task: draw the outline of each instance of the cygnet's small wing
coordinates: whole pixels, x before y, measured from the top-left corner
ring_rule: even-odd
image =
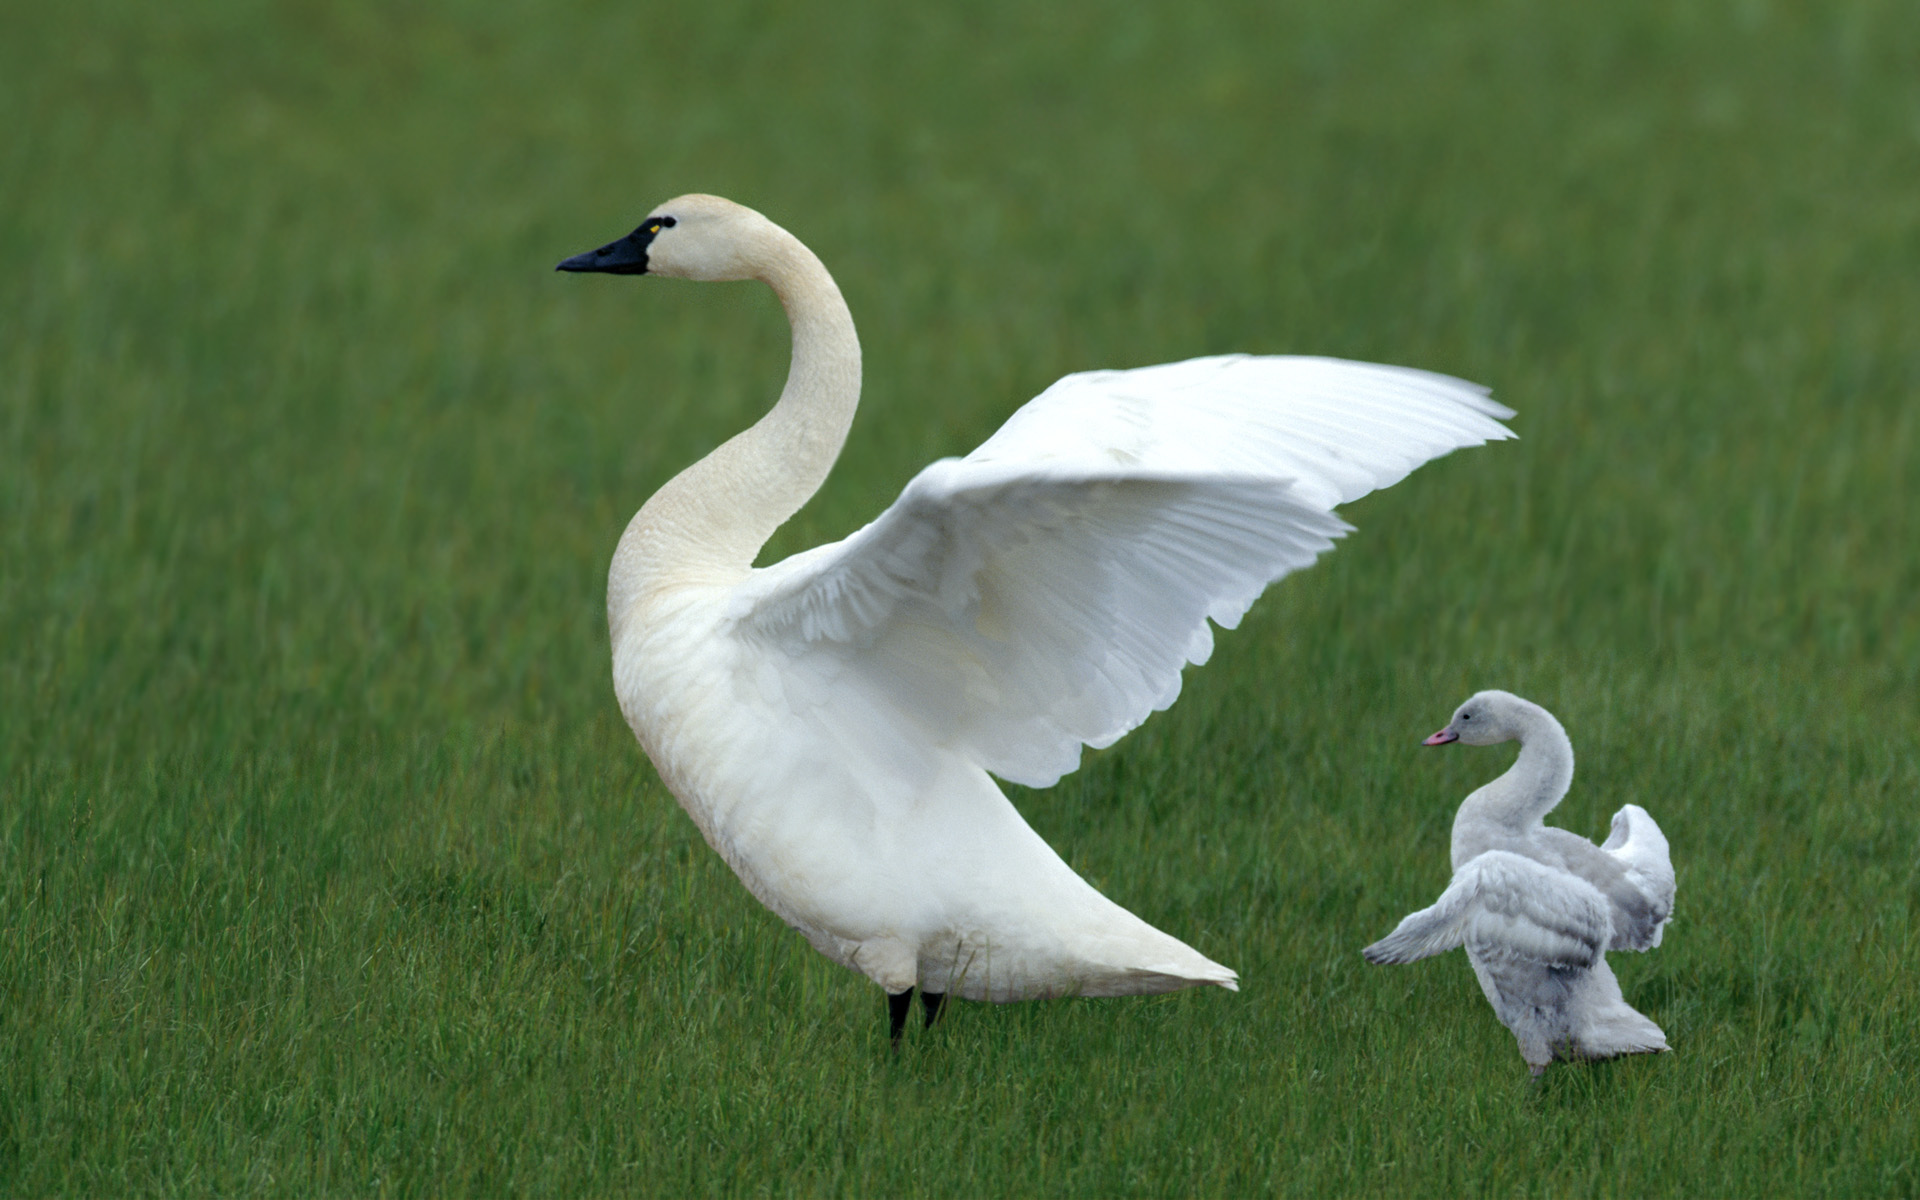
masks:
[[[1487,851],[1461,866],[1435,905],[1405,917],[1390,935],[1362,950],[1367,960],[1375,964],[1408,963],[1466,945],[1494,951],[1503,957],[1584,970],[1598,960],[1612,936],[1607,901],[1586,881],[1507,851]]]
[[[1671,895],[1663,898],[1632,870],[1629,862],[1575,832],[1557,827],[1545,827],[1534,830],[1521,852],[1577,876],[1598,890],[1608,900],[1615,935],[1610,950],[1645,950],[1657,940],[1657,931],[1671,912]]]
[[[1611,948],[1641,950],[1657,947],[1672,913],[1677,889],[1676,875],[1671,862],[1668,840],[1650,814],[1638,805],[1626,804],[1614,815],[1609,836],[1601,848],[1625,867],[1625,878],[1646,900],[1645,916],[1628,924],[1616,918],[1615,943]]]
[[[927,467],[878,520],[848,538],[753,573],[736,591],[731,611],[738,635],[776,652],[790,668],[791,703],[843,695],[852,683],[894,721],[1012,781],[1043,787],[1077,766],[1082,745],[1107,746],[1178,696],[1182,666],[1206,661],[1213,645],[1207,619],[1232,628],[1266,585],[1310,563],[1347,529],[1332,507],[1403,478],[1415,466],[1454,449],[1512,436],[1495,418],[1512,415],[1471,384],[1422,372],[1338,360],[1234,356],[1066,377],[1024,407],[972,455]]]

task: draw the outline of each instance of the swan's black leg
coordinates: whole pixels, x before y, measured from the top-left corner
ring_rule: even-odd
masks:
[[[921,994],[921,1001],[923,1007],[926,1027],[931,1028],[943,1013],[946,1000],[946,993],[935,993],[922,989]]]
[[[907,1018],[910,1011],[914,989],[910,987],[902,992],[889,994],[888,1001],[891,1045],[897,1050],[901,1042]]]

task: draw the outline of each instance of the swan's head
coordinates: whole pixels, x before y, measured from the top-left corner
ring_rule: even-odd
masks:
[[[1537,706],[1509,692],[1490,690],[1475,694],[1458,708],[1447,725],[1424,740],[1424,745],[1437,746],[1457,741],[1470,745],[1491,745],[1521,738],[1531,714],[1537,710]]]
[[[559,271],[657,275],[707,281],[755,279],[762,271],[770,240],[778,240],[779,228],[756,211],[714,195],[688,194],[655,207],[633,232],[615,241],[563,261],[555,268]]]

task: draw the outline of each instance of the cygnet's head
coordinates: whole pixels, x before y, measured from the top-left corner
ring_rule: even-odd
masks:
[[[778,238],[779,228],[756,211],[717,196],[690,193],[657,206],[633,232],[615,241],[560,262],[557,271],[658,275],[706,281],[754,279],[767,249],[769,238]]]
[[[1457,741],[1476,746],[1497,744],[1521,737],[1529,714],[1537,710],[1537,706],[1509,692],[1498,690],[1478,692],[1459,707],[1447,725],[1424,740],[1424,745],[1437,746]]]

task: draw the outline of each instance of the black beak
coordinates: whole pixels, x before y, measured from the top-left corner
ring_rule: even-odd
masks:
[[[600,272],[618,274],[645,274],[648,270],[648,248],[658,229],[643,226],[625,237],[594,250],[573,256],[558,264],[555,270],[573,272]]]

